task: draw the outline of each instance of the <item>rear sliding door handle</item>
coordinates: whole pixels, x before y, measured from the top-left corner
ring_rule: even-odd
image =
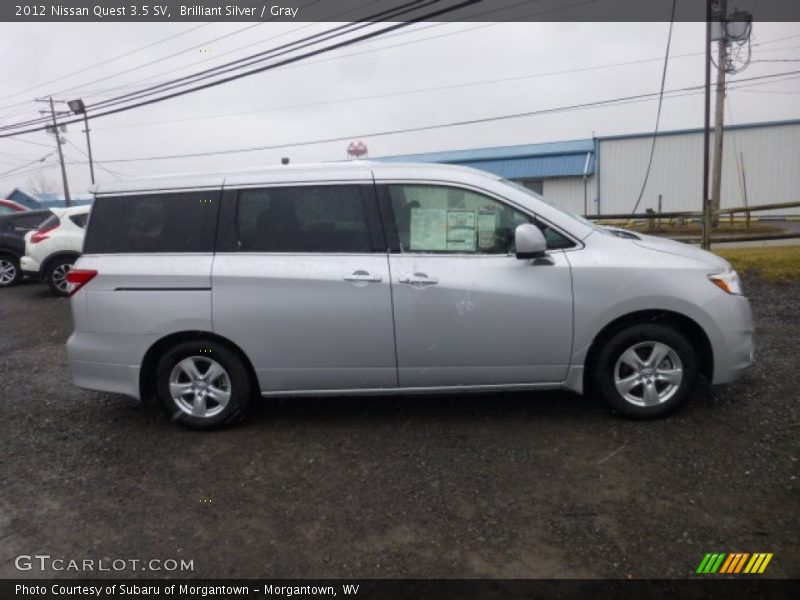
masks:
[[[383,278],[379,275],[373,274],[365,270],[357,270],[351,274],[344,277],[344,281],[359,282],[381,282]]]
[[[409,275],[404,276],[399,279],[399,283],[408,284],[418,286],[438,285],[438,280],[434,277],[430,277],[423,273],[414,273]]]

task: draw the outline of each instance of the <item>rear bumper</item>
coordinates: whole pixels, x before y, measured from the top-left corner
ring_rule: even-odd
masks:
[[[140,400],[139,387],[139,367],[135,366],[71,360],[70,364],[73,384],[78,387],[90,390],[123,394]]]
[[[67,353],[72,375],[73,384],[85,389],[123,394],[140,400],[140,364],[141,353],[131,349],[120,336],[105,335],[82,332],[73,332],[67,342]],[[141,343],[146,344],[148,340],[142,339]]]
[[[39,275],[41,267],[40,263],[31,257],[27,255],[20,257],[20,268],[22,272],[28,275]]]

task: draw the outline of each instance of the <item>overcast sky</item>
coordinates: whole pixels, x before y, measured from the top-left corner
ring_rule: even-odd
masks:
[[[417,127],[548,108],[658,91],[669,23],[487,23],[423,24],[301,63],[92,122],[92,146],[98,165],[110,160],[230,149],[342,137],[362,137],[374,156],[566,140],[653,130],[658,103],[651,101],[396,135],[366,136],[371,132]],[[0,53],[4,56],[0,92],[0,124],[39,116],[33,97],[52,93],[59,99],[83,98],[88,103],[220,63],[328,28],[332,24],[210,23],[143,23],[0,24]],[[97,180],[171,172],[204,171],[277,164],[284,155],[296,162],[346,159],[347,141],[209,157],[106,164],[114,173],[98,168]],[[786,79],[730,91],[728,120],[737,123],[800,118],[800,78]],[[800,23],[755,23],[751,65],[731,81],[772,73],[800,70]],[[704,23],[675,23],[666,89],[702,84]],[[0,174],[50,153],[55,148],[52,136],[39,132],[18,139],[0,138]],[[702,94],[665,99],[660,129],[664,130],[702,126]],[[89,180],[82,126],[71,125],[66,135],[69,180],[73,192],[86,192]],[[36,173],[28,168],[0,177],[0,197],[16,186],[25,187]],[[55,191],[61,192],[61,180],[54,155],[40,169]],[[124,57],[96,67],[91,65],[120,55]],[[169,59],[165,56],[201,45]],[[638,64],[607,66],[639,60]]]

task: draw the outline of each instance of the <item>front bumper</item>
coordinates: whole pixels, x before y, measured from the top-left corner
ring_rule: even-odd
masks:
[[[720,337],[714,344],[714,369],[713,384],[721,384],[730,383],[739,379],[754,362],[754,329],[749,301],[744,296],[728,296],[724,309],[715,313],[715,318],[720,331]]]

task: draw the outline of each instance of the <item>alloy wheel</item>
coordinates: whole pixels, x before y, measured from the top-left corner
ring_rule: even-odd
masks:
[[[671,347],[661,342],[648,341],[635,344],[624,351],[617,360],[614,370],[614,383],[619,394],[628,402],[637,406],[655,406],[668,401],[678,391],[684,375],[683,366],[679,356]]]
[[[69,292],[69,285],[67,279],[67,275],[71,268],[71,264],[61,264],[53,270],[51,277],[53,284],[60,292],[65,293]]]
[[[0,259],[0,286],[6,286],[13,282],[17,275],[17,267],[11,260],[5,259]]]
[[[215,416],[224,410],[231,398],[231,380],[226,370],[217,362],[209,357],[201,356],[190,356],[180,361],[173,369],[169,378],[169,388],[171,397],[176,406],[183,412],[193,417],[210,418]]]

